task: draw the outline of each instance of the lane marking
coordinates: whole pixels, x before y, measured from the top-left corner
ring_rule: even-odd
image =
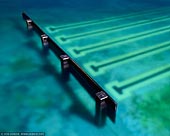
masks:
[[[69,39],[69,41],[72,40],[70,41],[75,40],[79,40],[83,38],[86,38],[92,36],[98,36],[104,34],[102,35],[117,31],[121,31],[127,29],[138,27],[145,25],[148,25],[154,23],[158,23],[158,22],[170,20],[169,16],[162,16],[164,17],[160,16],[162,17],[155,18],[151,20],[144,20],[130,23],[116,26],[112,27],[110,27],[102,29],[94,30],[95,31],[81,33],[80,31],[80,33],[68,36],[65,36],[63,35],[59,37],[58,36],[54,38],[59,39],[61,39],[58,41],[63,42],[68,42]]]
[[[115,97],[120,101],[132,95],[133,91],[137,91],[137,89],[138,89],[154,82],[170,76],[170,65],[166,65],[148,72],[142,74],[138,76],[132,78],[128,80],[122,81],[124,82],[119,82],[117,81],[111,82],[105,85],[105,88],[108,90],[109,94]]]
[[[167,42],[163,42],[165,43],[158,44],[152,47],[144,48],[144,49],[133,52],[128,53],[124,55],[121,55],[117,57],[110,58],[110,59],[99,62],[95,62],[95,61],[87,63],[84,64],[84,67],[89,71],[91,75],[96,76],[101,75],[99,74],[104,74],[105,72],[105,70],[115,67],[119,65],[120,65],[136,60],[147,57],[148,56],[160,53],[161,52],[165,51],[170,49],[170,43],[169,41]]]
[[[71,53],[69,54],[73,55],[74,57],[78,57],[86,55],[88,53],[94,52],[105,49],[112,47],[117,46],[130,42],[136,41],[142,39],[148,38],[154,36],[164,33],[165,33],[170,31],[170,26],[163,26],[165,27],[158,28],[151,30],[146,31],[135,34],[133,34],[126,36],[118,38],[112,40],[104,41],[99,43],[86,46],[82,47],[72,47],[67,50]]]
[[[63,25],[57,27],[53,26],[50,26],[46,28],[48,31],[52,33],[58,31],[64,30],[73,29],[81,27],[86,27],[92,25],[100,24],[109,22],[121,19],[130,18],[140,16],[146,14],[159,13],[164,12],[169,10],[169,7],[166,8],[154,9],[140,12],[132,13],[118,16],[110,17],[102,19],[93,20],[89,21],[84,21],[79,23],[75,23]]]

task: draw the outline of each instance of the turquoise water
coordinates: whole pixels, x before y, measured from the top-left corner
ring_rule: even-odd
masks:
[[[44,132],[49,136],[77,136],[81,135],[98,136],[102,136],[106,135],[111,136],[121,136],[128,135],[133,136],[140,135],[149,136],[170,135],[170,130],[169,117],[170,109],[168,105],[170,102],[168,97],[170,88],[170,79],[169,72],[130,88],[125,88],[125,91],[130,92],[130,96],[126,97],[117,96],[114,92],[113,85],[120,86],[128,80],[133,81],[138,75],[142,77],[143,73],[149,72],[158,66],[158,71],[164,66],[169,64],[169,51],[167,46],[165,50],[151,53],[135,60],[129,61],[118,66],[110,65],[106,66],[106,62],[113,61],[115,57],[133,52],[156,47],[169,40],[169,32],[167,32],[127,43],[122,43],[124,48],[109,46],[106,48],[96,48],[96,50],[89,52],[84,52],[85,54],[81,56],[76,55],[71,51],[75,48],[79,49],[96,44],[109,41],[113,41],[128,35],[135,33],[139,33],[153,30],[167,26],[169,26],[169,20],[165,20],[161,22],[159,18],[169,18],[169,14],[168,9],[170,5],[169,1],[136,1],[124,0],[120,1],[88,1],[83,0],[79,1],[74,0],[64,1],[36,1],[23,2],[17,1],[12,3],[7,0],[1,0],[0,9],[1,13],[0,17],[1,21],[1,25],[0,29],[2,42],[1,41],[0,80],[0,104],[1,109],[0,116],[0,131],[40,131]],[[37,23],[58,42],[60,46],[70,54],[82,68],[100,84],[118,103],[118,108],[116,122],[114,123],[107,119],[106,125],[99,129],[94,123],[95,103],[80,84],[72,76],[68,82],[64,82],[61,77],[60,61],[50,52],[49,56],[45,56],[42,51],[40,38],[36,33],[26,31],[25,23],[21,17],[22,10],[28,12],[30,16],[34,18]],[[116,17],[143,12],[147,14],[126,19],[99,24],[91,25],[87,27],[77,27],[78,25],[73,29],[51,32],[49,28],[54,27],[58,27],[65,24],[70,24],[102,19],[105,18]],[[101,30],[115,26],[121,26],[124,24],[135,23],[141,21],[152,21],[157,18],[159,22],[138,27],[129,28],[125,30],[113,32],[99,33],[94,31]],[[83,34],[87,32],[95,32],[94,35],[91,34],[87,37],[79,36],[74,39],[73,35],[81,33]],[[88,66],[91,65],[97,66],[104,64],[98,73],[93,70]],[[73,37],[66,42],[61,40],[61,38]],[[120,84],[115,84],[115,80],[119,80]],[[155,13],[160,8],[161,12]],[[152,11],[155,14],[149,15]]]

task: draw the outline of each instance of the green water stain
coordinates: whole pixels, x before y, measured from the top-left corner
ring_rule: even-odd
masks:
[[[13,72],[23,71],[24,70],[30,70],[31,68],[31,70],[37,67],[37,64],[34,62],[33,61],[31,58],[27,57],[17,57],[19,58],[15,59],[11,65],[11,68]]]
[[[49,99],[47,100],[48,99],[38,98],[33,98],[28,101],[29,105],[29,106],[37,108],[49,108],[54,105],[53,101]]]
[[[153,58],[158,61],[158,60],[161,61],[162,59],[162,62],[165,58],[165,56],[161,55],[157,55]]]
[[[132,102],[133,108],[129,110],[129,113],[127,113],[131,116],[133,116],[133,119],[138,120],[145,129],[150,128],[151,128],[151,131],[155,134],[157,134],[168,130],[169,132],[170,128],[170,105],[169,107],[170,101],[170,97],[169,99],[170,93],[170,84],[169,86],[165,86],[157,90],[153,91],[150,93],[144,95],[144,97],[141,97],[137,96],[133,97]],[[159,129],[159,133],[158,131]]]
[[[39,124],[43,122],[47,117],[46,115],[42,114],[38,116],[36,120],[36,123],[40,123]]]

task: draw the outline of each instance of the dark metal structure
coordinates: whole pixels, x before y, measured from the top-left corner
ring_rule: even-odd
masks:
[[[61,49],[59,45],[58,45],[41,29],[26,13],[22,13],[22,16],[25,21],[26,21],[27,27],[29,30],[33,30],[37,32],[40,35],[43,47],[45,48],[43,49],[49,49],[53,51],[53,52],[61,61],[62,75],[66,81],[69,79],[69,75],[70,73],[74,75],[75,77],[80,83],[82,85],[86,88],[87,91],[94,100],[95,98],[96,104],[96,111],[95,120],[98,126],[100,126],[104,125],[106,120],[106,116],[108,116],[114,123],[115,121],[117,104],[93,79],[80,68],[78,64],[76,64],[72,58],[65,52]]]

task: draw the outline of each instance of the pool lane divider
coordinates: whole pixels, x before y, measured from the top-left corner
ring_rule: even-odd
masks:
[[[145,11],[132,13],[118,16],[110,17],[102,19],[87,21],[82,22],[78,23],[68,24],[60,26],[54,27],[56,26],[50,26],[46,28],[50,33],[51,33],[63,30],[76,29],[82,27],[87,27],[92,25],[96,25],[110,22],[114,21],[118,21],[124,19],[136,17],[141,16],[147,14],[152,14],[164,12],[169,10],[169,7],[165,8],[161,8],[157,9],[153,10],[155,9]]]
[[[121,38],[116,38],[112,40],[108,40],[103,42],[98,43],[89,45],[82,47],[72,47],[68,49],[70,53],[71,54],[75,57],[78,57],[86,55],[88,53],[96,52],[101,50],[111,48],[113,47],[122,45],[123,47],[123,44],[128,44],[126,43],[132,42],[143,39],[147,38],[161,34],[168,32],[170,32],[170,27],[169,25],[167,26],[161,27],[151,30],[143,31],[145,32],[140,32],[135,34],[131,34],[127,36],[119,37]]]
[[[161,67],[157,68],[145,73],[142,73],[142,74],[131,78],[121,82],[115,81],[109,83],[105,85],[105,88],[109,90],[110,95],[112,95],[119,101],[121,101],[126,98],[130,97],[132,95],[133,91],[137,91],[140,88],[147,86],[147,85],[160,80],[167,77],[170,77],[170,66],[169,64]]]
[[[98,76],[105,73],[105,70],[110,69],[119,65],[120,65],[143,58],[144,58],[151,55],[157,54],[164,51],[169,50],[170,50],[170,42],[168,41],[163,43],[155,45],[154,45],[150,47],[139,50],[132,52],[126,54],[120,55],[116,57],[111,58],[107,60],[106,58],[105,60],[98,62],[93,62],[95,61],[86,63],[85,62],[84,66],[90,73],[90,74],[94,76]]]
[[[70,42],[74,40],[81,40],[82,38],[86,38],[92,36],[97,36],[106,34],[115,32],[116,31],[122,31],[128,29],[134,28],[136,27],[140,27],[145,25],[149,25],[154,23],[158,23],[163,21],[167,21],[170,20],[170,16],[160,16],[162,17],[158,17],[153,19],[147,19],[139,21],[121,25],[116,26],[103,29],[100,29],[89,32],[81,33],[80,31],[80,33],[69,36],[65,36],[63,35],[58,38],[57,36],[56,39],[60,42],[64,43],[66,42]]]
[[[87,89],[87,91],[91,97],[95,100],[96,104],[96,110],[95,119],[96,125],[101,126],[102,126],[105,124],[107,115],[113,122],[115,122],[116,116],[117,103],[113,100],[113,98],[109,96],[105,90],[103,90],[103,88],[83,70],[80,67],[61,47],[53,40],[53,38],[48,36],[43,30],[43,29],[38,26],[36,22],[31,19],[26,13],[22,13],[22,16],[25,21],[26,21],[27,27],[30,31],[34,31],[38,34],[40,35],[43,47],[43,49],[48,50],[50,49],[61,61],[61,65],[63,76],[64,77],[67,75],[65,74],[70,74],[70,73],[79,81],[81,85]],[[66,82],[69,79],[67,78],[62,80]]]

